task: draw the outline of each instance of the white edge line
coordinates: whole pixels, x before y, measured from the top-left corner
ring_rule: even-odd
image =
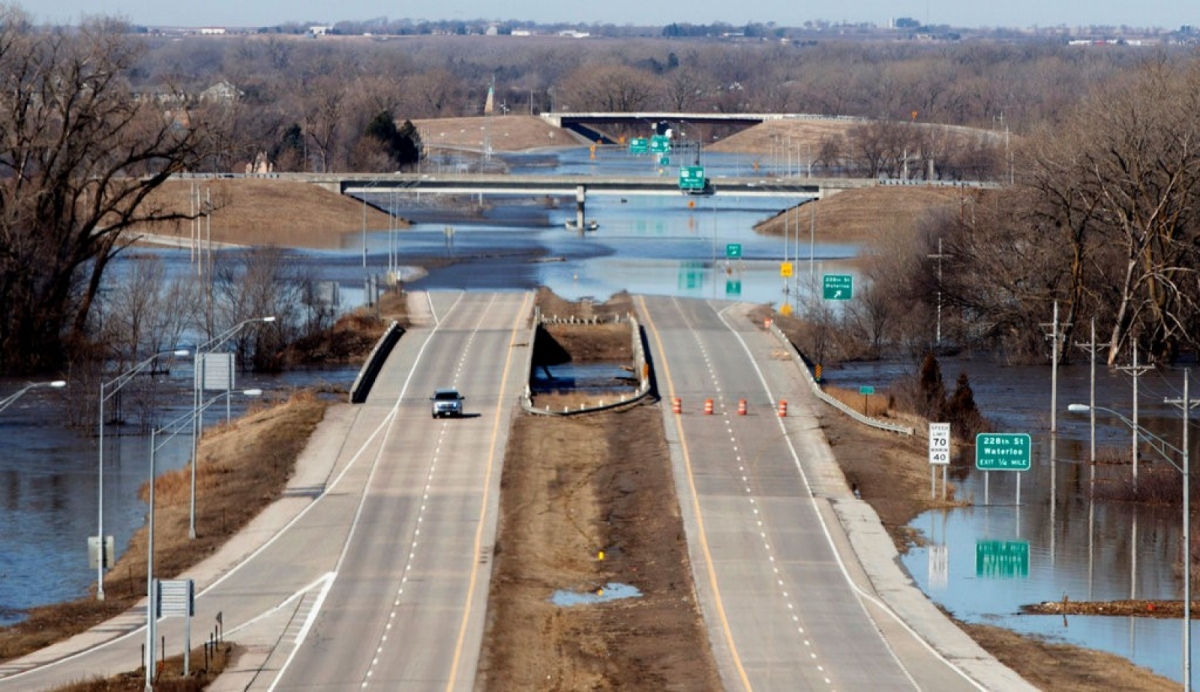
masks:
[[[820,509],[798,455],[782,419],[777,418],[777,423],[809,496],[809,500],[821,526],[827,542],[848,585],[864,600],[869,600],[885,612],[933,655],[971,684],[981,691],[986,689],[957,665],[945,657],[886,604],[860,588],[853,580],[845,563],[833,540],[830,530]],[[770,400],[775,399],[766,378],[740,332],[733,327],[726,318],[725,313],[734,306],[730,305],[716,313],[742,346],[757,374]],[[905,675],[913,682],[915,687],[919,687],[885,636],[881,639]],[[873,619],[860,600],[860,604],[868,618]]]
[[[273,679],[268,687],[268,692],[274,692],[282,677],[283,672],[287,670],[291,663],[299,652],[300,645],[306,637],[317,617],[325,599],[336,579],[336,572],[326,573],[322,579],[324,583],[313,606],[296,636],[294,645],[286,660],[282,664],[277,675]]]

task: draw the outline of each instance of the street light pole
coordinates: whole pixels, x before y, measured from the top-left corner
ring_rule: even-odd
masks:
[[[1183,470],[1183,504],[1184,524],[1183,528],[1184,546],[1184,602],[1183,665],[1184,687],[1185,691],[1191,690],[1190,656],[1191,651],[1190,638],[1191,576],[1190,509],[1190,477],[1189,436],[1190,410],[1200,402],[1189,398],[1189,381],[1190,370],[1184,369],[1183,399],[1164,399],[1164,403],[1181,406],[1183,413],[1182,450]]]
[[[55,380],[57,381],[31,383],[27,385],[13,394],[0,400],[0,411],[4,410],[10,406],[18,399],[29,390],[40,387],[45,387],[60,388],[65,386],[66,382],[62,380]]]
[[[156,485],[156,452],[185,428],[186,424],[218,399],[218,395],[206,402],[202,402],[199,408],[194,411],[187,413],[158,428],[151,430],[150,439],[147,541],[147,638],[145,648],[145,691],[149,692],[153,691],[155,657],[157,601],[154,584],[155,489]],[[258,396],[263,393],[261,389],[249,389],[241,393],[250,396]],[[168,433],[163,439],[158,440],[159,432]],[[194,471],[195,463],[193,460],[193,484],[195,478]]]
[[[192,427],[192,458],[190,482],[189,539],[197,538],[195,522],[196,510],[196,491],[198,456],[198,442],[202,429],[203,408],[201,404],[205,387],[205,372],[207,356],[212,351],[220,347],[239,332],[246,325],[255,322],[271,323],[276,321],[276,316],[265,316],[242,321],[197,348],[194,360],[194,373]],[[226,390],[227,402],[230,386],[227,382]]]
[[[97,577],[97,600],[105,601],[104,582],[104,571],[106,564],[106,544],[104,536],[104,454],[105,402],[131,381],[138,373],[164,355],[183,356],[189,355],[187,350],[171,350],[156,353],[108,382],[101,382],[99,396],[98,447],[98,544]]]
[[[1183,489],[1182,526],[1184,587],[1183,603],[1182,662],[1184,688],[1185,692],[1191,692],[1191,644],[1190,631],[1191,589],[1190,482],[1190,467],[1188,429],[1190,422],[1190,410],[1200,404],[1200,400],[1189,399],[1189,370],[1184,370],[1183,399],[1165,399],[1164,403],[1181,406],[1183,411],[1182,448],[1176,447],[1113,409],[1085,404],[1069,404],[1068,411],[1075,413],[1098,411],[1109,413],[1131,428],[1135,436],[1139,435],[1172,466],[1182,473]],[[1168,454],[1169,450],[1181,455],[1182,465],[1177,465]]]

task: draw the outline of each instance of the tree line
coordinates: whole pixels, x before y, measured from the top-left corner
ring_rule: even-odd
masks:
[[[997,353],[1010,362],[1044,362],[1051,355],[1053,334],[1060,339],[1059,357],[1065,361],[1086,354],[1074,345],[1089,341],[1094,323],[1100,358],[1110,364],[1131,362],[1137,349],[1141,363],[1193,360],[1200,351],[1200,116],[1200,58],[1157,56],[1104,82],[1074,103],[1054,122],[1044,123],[1013,143],[1012,183],[995,190],[960,189],[960,204],[930,212],[911,237],[885,232],[868,259],[868,284],[841,315],[815,304],[806,313],[815,326],[807,348],[830,359],[869,356],[898,350],[918,356],[931,348],[972,348]],[[1058,329],[1051,326],[1055,303],[1058,307]],[[935,322],[941,325],[942,342],[935,341]]]

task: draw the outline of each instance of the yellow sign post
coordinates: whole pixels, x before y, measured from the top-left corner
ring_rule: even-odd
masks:
[[[789,262],[782,262],[780,266],[780,273],[781,277],[787,278],[793,276],[793,263]]]

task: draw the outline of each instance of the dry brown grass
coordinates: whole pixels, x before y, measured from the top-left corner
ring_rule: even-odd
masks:
[[[791,234],[799,227],[802,238],[811,228],[815,209],[815,237],[826,239],[835,238],[842,241],[859,241],[887,234],[903,233],[907,235],[932,213],[939,212],[958,213],[963,201],[980,193],[952,188],[928,186],[879,186],[844,191],[813,203],[812,210],[807,204],[792,208],[758,225],[755,230],[764,234],[782,236],[786,225]]]
[[[764,157],[774,156],[771,166],[786,166],[790,149],[793,168],[798,167],[797,159],[804,160],[818,155],[822,140],[828,137],[847,137],[851,130],[865,123],[856,120],[825,118],[769,120],[731,135],[706,147],[709,151],[739,153],[757,153]],[[944,138],[952,142],[970,143],[981,137],[989,138],[998,145],[1002,145],[1001,133],[980,129],[924,123],[917,123],[911,126],[936,138]]]
[[[455,148],[482,151],[485,135],[490,142],[492,149],[498,151],[516,151],[553,146],[578,146],[582,143],[570,132],[554,127],[539,117],[526,115],[508,115],[502,116],[425,119],[413,121],[427,150],[436,150],[442,148]]]
[[[819,152],[822,139],[832,136],[844,136],[859,123],[847,120],[825,119],[797,119],[768,121],[731,135],[705,147],[710,151],[719,152],[760,154],[764,157],[771,156],[774,151],[777,157],[771,165],[783,165],[787,160],[786,150],[790,147],[794,159],[797,151],[805,158],[807,152],[814,156]]]
[[[826,393],[850,407],[851,409],[870,417],[877,418],[885,418],[892,417],[892,412],[889,403],[889,397],[886,389],[876,388],[875,394],[865,396],[858,391],[841,387],[824,386],[823,389]]]
[[[157,671],[154,689],[158,692],[199,692],[207,688],[237,656],[237,646],[224,641],[211,648],[212,654],[206,657],[204,647],[198,647],[192,650],[188,677],[183,676],[183,654],[161,660]],[[144,668],[105,679],[99,678],[82,681],[60,688],[57,692],[140,692],[144,691],[145,677]]]
[[[216,210],[211,216],[211,239],[216,242],[263,246],[267,245],[321,249],[342,248],[345,233],[361,233],[363,222],[363,206],[361,202],[314,185],[271,179],[244,178],[199,180],[193,182],[202,192],[209,192]],[[193,181],[171,180],[154,192],[148,202],[151,208],[180,213],[190,213]],[[186,241],[191,237],[192,221],[174,221],[136,227],[131,232],[169,236]],[[387,229],[391,223],[387,214],[368,206],[365,224],[371,229]]]

